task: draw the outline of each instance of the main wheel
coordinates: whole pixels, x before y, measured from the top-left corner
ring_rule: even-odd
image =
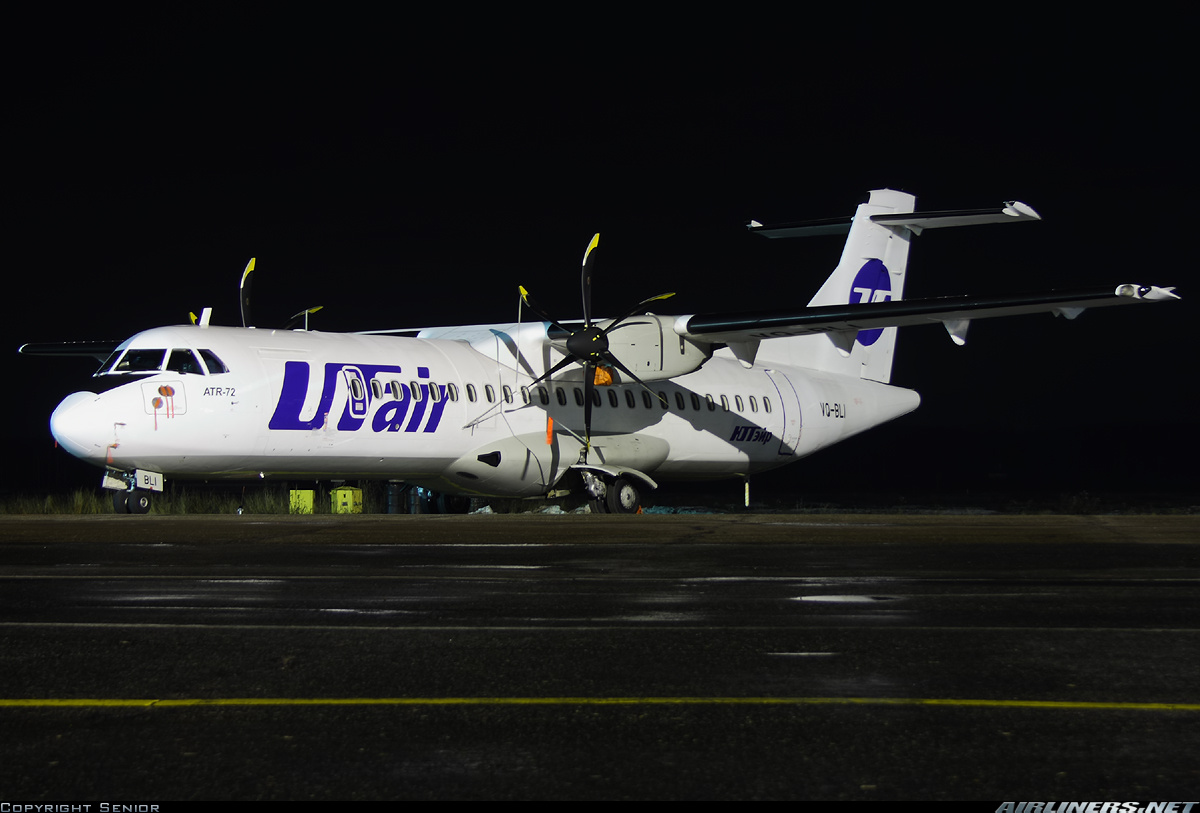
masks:
[[[640,493],[632,481],[624,477],[619,477],[607,486],[606,502],[609,512],[616,514],[634,514],[640,509]]]
[[[133,514],[144,514],[148,512],[151,506],[151,499],[150,492],[136,489],[128,493],[128,501],[127,503],[129,512]]]
[[[113,491],[112,498],[114,513],[121,514],[129,513],[129,504],[128,506],[129,495],[129,491]]]

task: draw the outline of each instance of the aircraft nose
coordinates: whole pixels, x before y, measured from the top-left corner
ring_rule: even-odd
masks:
[[[82,458],[102,457],[106,454],[107,444],[93,410],[88,408],[98,399],[97,394],[90,392],[76,392],[66,397],[53,412],[50,422],[51,432],[58,443],[72,455]]]

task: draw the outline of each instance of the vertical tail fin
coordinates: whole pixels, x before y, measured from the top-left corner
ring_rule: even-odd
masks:
[[[906,226],[888,226],[871,220],[872,216],[914,212],[915,196],[903,192],[883,189],[871,191],[869,200],[856,210],[839,264],[809,303],[809,307],[901,300],[903,292],[911,232]],[[837,374],[864,378],[886,383],[890,380],[897,327],[797,337],[764,343],[758,358],[776,360]]]

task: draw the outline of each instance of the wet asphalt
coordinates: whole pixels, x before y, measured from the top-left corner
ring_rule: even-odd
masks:
[[[1200,518],[1183,516],[690,515],[686,516],[0,517],[0,760],[6,802],[220,799],[1035,799],[1110,800],[1193,798],[1200,769]]]

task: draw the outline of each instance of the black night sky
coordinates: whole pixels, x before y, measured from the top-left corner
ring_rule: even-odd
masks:
[[[1190,213],[1195,177],[1192,74],[1182,28],[1116,20],[1110,30],[1013,21],[948,40],[919,23],[853,24],[853,36],[804,29],[766,37],[770,21],[758,20],[753,38],[718,20],[688,32],[639,24],[637,37],[567,31],[501,35],[499,18],[496,30],[465,33],[449,24],[386,32],[360,19],[351,38],[315,25],[285,38],[268,28],[232,40],[173,29],[70,36],[32,46],[9,100],[9,245],[5,419],[11,444],[4,489],[36,492],[99,482],[99,473],[53,448],[47,420],[58,399],[87,385],[92,362],[18,357],[22,342],[121,338],[212,305],[216,323],[237,323],[236,281],[249,256],[256,257],[255,322],[270,327],[307,306],[325,305],[312,327],[328,331],[504,321],[515,318],[519,283],[562,319],[578,317],[578,263],[593,232],[602,233],[596,308],[611,314],[651,294],[676,290],[672,313],[747,310],[805,303],[838,260],[840,239],[768,241],[748,235],[743,223],[850,215],[871,188],[893,187],[917,194],[919,210],[991,206],[1019,198],[1043,214],[1042,224],[942,231],[914,241],[906,297],[1017,292],[1131,282],[1178,286],[1183,303],[1087,312],[1074,323],[1044,315],[976,322],[963,349],[936,327],[902,330],[893,382],[920,390],[925,403],[912,415],[801,462],[776,482],[786,489],[890,490],[969,487],[1195,492],[1197,432]]]

